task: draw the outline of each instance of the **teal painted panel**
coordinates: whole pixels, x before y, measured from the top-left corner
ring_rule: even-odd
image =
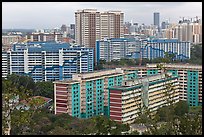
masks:
[[[94,95],[94,82],[92,81],[87,81],[86,84],[86,118],[92,117],[94,114],[94,97],[93,99]]]
[[[198,106],[199,104],[199,100],[198,96],[199,92],[199,86],[198,75],[198,71],[192,71],[188,70],[187,73],[187,101],[189,106]]]
[[[78,84],[73,84],[72,87],[72,116],[74,117],[78,117],[79,119],[81,115],[80,114],[80,85]]]
[[[116,76],[116,86],[121,86],[122,85],[123,77],[124,76]]]
[[[81,118],[86,118],[86,113],[81,113]]]
[[[103,79],[100,79],[96,80],[96,110],[95,114],[98,115],[102,114],[103,112],[104,114],[104,80]]]
[[[108,87],[110,87],[114,86],[114,77],[110,77],[109,79],[108,77]]]
[[[110,111],[108,106],[104,106],[104,115],[109,117],[110,115],[109,116]]]
[[[178,70],[167,70],[167,72],[171,72],[173,76],[178,76]]]
[[[158,74],[158,70],[156,69],[149,69],[151,70],[147,70],[147,75],[153,75]]]

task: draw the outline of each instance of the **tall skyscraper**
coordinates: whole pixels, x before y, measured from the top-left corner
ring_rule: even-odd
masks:
[[[123,13],[120,11],[110,11],[100,12],[95,9],[82,9],[84,10],[79,10],[76,12],[75,13],[75,35],[76,43],[79,45],[83,45],[86,47],[94,48],[94,50],[95,52],[95,48],[96,40],[100,40],[106,38],[119,38],[124,37],[123,23],[124,21],[124,13]],[[94,59],[96,53],[94,52]]]
[[[159,12],[155,12],[154,15],[154,26],[155,24],[158,28],[158,31],[160,31],[159,27],[160,29],[160,13]]]

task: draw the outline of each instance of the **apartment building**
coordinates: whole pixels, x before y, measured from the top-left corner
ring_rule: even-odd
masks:
[[[168,72],[172,72],[174,76],[175,75],[178,75],[179,87],[179,99],[182,100],[187,100],[190,107],[191,106],[195,106],[202,105],[202,66],[198,65],[186,64],[163,64],[163,66]],[[149,75],[160,74],[162,73],[162,70],[157,67],[157,64],[147,64],[146,66],[140,67],[123,68],[124,71],[133,71],[133,70],[137,72],[137,76],[140,77],[144,77]]]
[[[191,43],[196,44],[202,43],[202,23],[194,22],[192,22],[188,21],[190,22],[185,22],[177,24],[170,26],[168,29],[164,29],[163,32],[163,38],[167,38],[172,39],[176,38],[180,40],[181,41],[187,41]]]
[[[121,68],[115,68],[117,69],[109,70],[97,71],[93,73],[75,74],[73,75],[72,80],[64,81],[54,81],[54,94],[55,114],[63,113],[67,113],[71,115],[71,116],[75,116],[81,118],[88,118],[97,115],[109,115],[109,111],[108,106],[109,102],[108,93],[108,87],[111,87],[115,85],[117,86],[121,86],[123,81],[124,80],[133,79],[137,77],[135,71],[124,72]]]
[[[190,50],[191,46],[190,42],[182,41],[177,40],[179,39],[153,39],[151,40],[145,40],[141,41],[141,53],[143,58],[153,59],[156,58],[161,57],[165,57],[165,52],[172,53],[176,54],[174,59],[178,60],[182,60],[189,59],[190,57]]]
[[[166,74],[170,77],[166,78],[165,73],[148,76],[141,78],[123,81],[123,82],[122,86],[118,86],[110,87],[109,90],[110,103],[109,106],[110,114],[110,118],[115,121],[126,124],[130,124],[134,122],[136,117],[137,117],[139,112],[143,111],[145,107],[146,108],[149,109],[151,113],[153,113],[159,108],[166,105],[170,105],[168,101],[173,101],[173,103],[175,103],[179,101],[179,89],[178,76],[173,76],[170,72]],[[168,88],[168,84],[169,84],[173,85],[171,89]]]
[[[111,39],[97,40],[96,43],[96,55],[97,61],[98,63],[100,59],[107,60],[105,61],[109,62],[113,60],[120,60],[122,58],[126,58],[136,52],[140,51],[139,41],[136,41],[133,37],[132,39],[124,38],[113,38]]]
[[[42,42],[57,41],[62,42],[63,40],[63,33],[55,32],[49,32],[51,33],[45,32],[34,32],[30,34],[28,34],[26,35],[26,39],[32,42]]]
[[[20,42],[21,38],[23,38],[19,35],[3,35],[2,38],[2,44],[5,45],[10,45],[15,43],[16,42]]]
[[[122,58],[141,58],[139,57],[151,59],[158,58],[164,58],[165,56],[165,52],[172,53],[176,54],[174,60],[182,60],[189,59],[190,57],[190,50],[191,46],[189,42],[182,42],[177,40],[179,39],[146,39],[138,40],[134,38],[111,38],[113,39],[97,40],[96,43],[96,57],[97,63],[100,59],[107,60],[105,61],[109,62],[112,60],[119,60]]]
[[[183,64],[164,64],[164,67],[168,70],[166,71],[170,71],[174,73],[174,75],[178,75],[179,77],[178,79],[180,87],[179,86],[180,100],[187,100],[190,106],[195,106],[202,105],[202,67],[201,65]],[[148,68],[152,68],[153,70],[156,68],[156,64],[151,64],[147,65]]]
[[[106,38],[118,38],[123,37],[124,33],[123,27],[124,15],[125,14],[120,11],[110,11],[100,12],[96,10],[98,9],[82,9],[84,10],[79,10],[76,12],[75,13],[75,36],[76,42],[78,45],[82,45],[86,47],[89,47],[94,48],[94,58],[95,56],[95,44],[96,40],[100,40]]]
[[[2,78],[5,78],[7,75],[7,68],[8,70],[7,65],[7,52],[6,51],[2,51]]]
[[[31,42],[26,44],[17,44],[13,45],[13,49],[6,52],[2,52],[2,66],[4,70],[2,72],[2,76],[5,77],[9,74],[13,74],[14,73],[24,75],[28,75],[32,77],[36,81],[47,81],[62,80],[71,79],[72,74],[76,73],[93,72],[93,49],[89,48],[75,47],[70,47],[70,45],[66,43],[46,42]],[[7,71],[5,70],[7,66]]]

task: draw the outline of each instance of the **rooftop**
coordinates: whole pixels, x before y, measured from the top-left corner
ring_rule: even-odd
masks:
[[[53,99],[41,96],[34,96],[30,98],[27,99],[29,100],[22,100],[19,102],[25,105],[30,105],[34,102],[31,101],[38,101],[34,103],[37,103],[34,105],[39,106],[40,106],[52,100]]]

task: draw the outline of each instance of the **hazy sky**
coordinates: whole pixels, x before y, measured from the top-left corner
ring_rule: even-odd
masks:
[[[202,2],[2,2],[2,25],[3,29],[12,28],[38,29],[61,27],[62,23],[68,25],[74,22],[74,12],[80,9],[90,8],[94,8],[99,11],[116,10],[124,11],[125,21],[131,21],[136,22],[140,24],[144,23],[148,25],[153,24],[153,12],[160,12],[160,23],[170,18],[170,22],[178,22],[180,17],[196,17],[194,16],[202,17]]]

